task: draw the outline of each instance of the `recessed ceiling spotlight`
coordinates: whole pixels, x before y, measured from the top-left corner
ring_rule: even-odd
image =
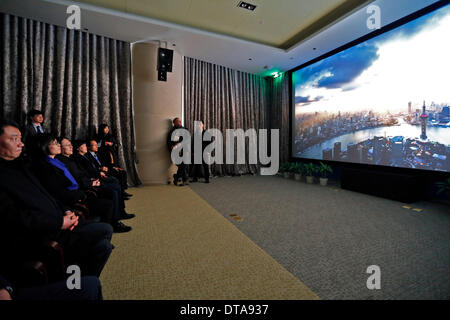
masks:
[[[292,60],[295,58],[291,57],[288,59]]]
[[[176,44],[172,44],[172,46],[176,46]]]
[[[257,6],[249,3],[243,2],[245,1],[240,1],[238,5],[238,7],[246,9],[252,11],[254,11],[256,7]]]
[[[253,59],[251,58],[247,59],[251,61]]]
[[[313,48],[313,50],[316,50],[316,48]]]

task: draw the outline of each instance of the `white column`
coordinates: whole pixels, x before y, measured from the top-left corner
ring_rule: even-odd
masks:
[[[136,136],[136,149],[139,162],[137,168],[141,179],[144,184],[159,184],[166,183],[171,175],[176,171],[176,167],[171,164],[169,151],[167,150],[166,141],[167,135],[171,127],[171,119],[182,116],[182,98],[183,64],[182,56],[174,51],[172,72],[167,72],[167,82],[157,81],[157,55],[158,45],[149,43],[132,44],[133,101]]]

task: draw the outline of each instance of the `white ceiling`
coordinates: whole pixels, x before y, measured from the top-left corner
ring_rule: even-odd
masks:
[[[199,29],[285,49],[302,40],[307,38],[339,20],[374,0],[277,0],[246,0],[257,6],[253,12],[239,7],[239,0],[76,0],[76,1],[114,10],[169,22],[184,26],[188,26]]]
[[[369,16],[365,7],[336,23],[331,27],[305,41],[285,50],[276,47],[253,42],[211,32],[140,16],[72,1],[58,0],[0,0],[0,11],[65,27],[67,18],[66,7],[72,4],[78,4],[81,9],[81,27],[88,30],[88,32],[129,42],[166,41],[169,48],[176,50],[183,55],[209,62],[252,73],[266,75],[274,70],[281,71],[286,71],[293,68],[366,34],[372,32],[367,27],[366,22]],[[437,0],[378,0],[371,3],[379,6],[381,10],[381,21],[383,26],[431,4]]]

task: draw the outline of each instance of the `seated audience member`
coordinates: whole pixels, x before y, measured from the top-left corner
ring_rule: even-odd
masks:
[[[92,276],[82,276],[80,280],[81,289],[69,290],[65,281],[58,282],[36,287],[26,288],[17,288],[6,279],[0,275],[0,301],[5,300],[32,301],[50,301],[57,300],[61,301],[82,300],[103,300],[100,280],[96,277]]]
[[[85,156],[90,161],[93,166],[97,166],[99,170],[105,173],[106,175],[114,177],[119,181],[122,189],[123,197],[128,198],[132,196],[132,195],[125,192],[124,190],[127,189],[127,176],[126,171],[118,167],[112,166],[110,162],[106,162],[102,159],[98,153],[98,144],[94,139],[89,141],[88,151]]]
[[[123,189],[126,190],[128,186],[127,185],[127,174],[125,170],[121,168],[118,160],[118,150],[119,146],[115,138],[110,132],[110,127],[106,124],[100,125],[98,133],[96,138],[97,146],[93,145],[91,140],[89,150],[93,157],[97,155],[102,165],[107,167],[110,174],[118,178],[121,183]],[[125,196],[131,197],[131,195],[125,192]]]
[[[89,209],[91,216],[100,216],[102,222],[108,223],[112,225],[115,232],[126,232],[132,229],[126,226],[117,219],[113,219],[113,204],[111,200],[100,198],[92,193],[86,193],[81,190],[77,182],[65,164],[55,157],[61,154],[61,146],[57,139],[49,134],[42,134],[38,140],[39,148],[41,155],[39,159],[34,163],[35,173],[43,185],[52,196],[66,205],[73,206],[79,203],[86,205]]]
[[[79,265],[83,275],[93,275],[99,277],[108,259],[112,249],[110,241],[113,231],[111,225],[79,220],[71,210],[52,197],[33,174],[26,167],[20,157],[24,145],[21,140],[21,133],[16,124],[3,119],[0,124],[0,252],[9,259],[0,259],[0,273],[12,282],[17,276],[16,272],[22,253],[27,252],[33,252],[33,245],[48,240],[53,240],[58,242],[64,250],[66,265]]]
[[[82,141],[75,141],[75,146],[76,152],[71,156],[75,161],[78,165],[79,168],[84,170],[84,173],[91,179],[100,181],[100,186],[104,187],[116,193],[117,195],[116,197],[119,204],[120,212],[120,219],[129,219],[135,217],[135,215],[125,212],[125,206],[124,199],[128,199],[123,197],[122,189],[118,181],[115,177],[111,177],[107,176],[105,172],[101,171],[99,167],[93,164],[86,156],[88,152],[86,142]]]
[[[111,184],[118,185],[120,188],[122,197],[126,200],[130,198],[124,194],[124,190],[120,182],[116,177],[109,175],[107,167],[99,165],[100,161],[101,160],[97,161],[88,150],[88,145],[90,142],[88,139],[88,142],[80,141],[82,142],[77,142],[77,153],[75,157],[76,161],[78,161],[80,165],[90,172],[90,174],[98,178],[106,183]]]
[[[116,190],[112,190],[102,185],[100,179],[95,179],[89,176],[89,174],[81,167],[78,164],[73,157],[73,147],[70,140],[64,137],[61,141],[61,153],[55,156],[55,158],[63,163],[80,186],[78,187],[83,190],[92,191],[100,198],[109,199],[113,201],[113,210],[114,212],[113,217],[114,221],[113,225],[116,232],[123,232],[126,230],[131,230],[131,228],[118,221],[124,217],[121,212],[125,209],[122,206],[123,202],[120,198],[120,194]],[[129,218],[134,217],[129,214]]]

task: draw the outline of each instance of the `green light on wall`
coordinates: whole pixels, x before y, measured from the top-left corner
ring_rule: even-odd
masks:
[[[274,72],[271,74],[273,77],[274,78],[278,78],[281,74],[278,72]]]

